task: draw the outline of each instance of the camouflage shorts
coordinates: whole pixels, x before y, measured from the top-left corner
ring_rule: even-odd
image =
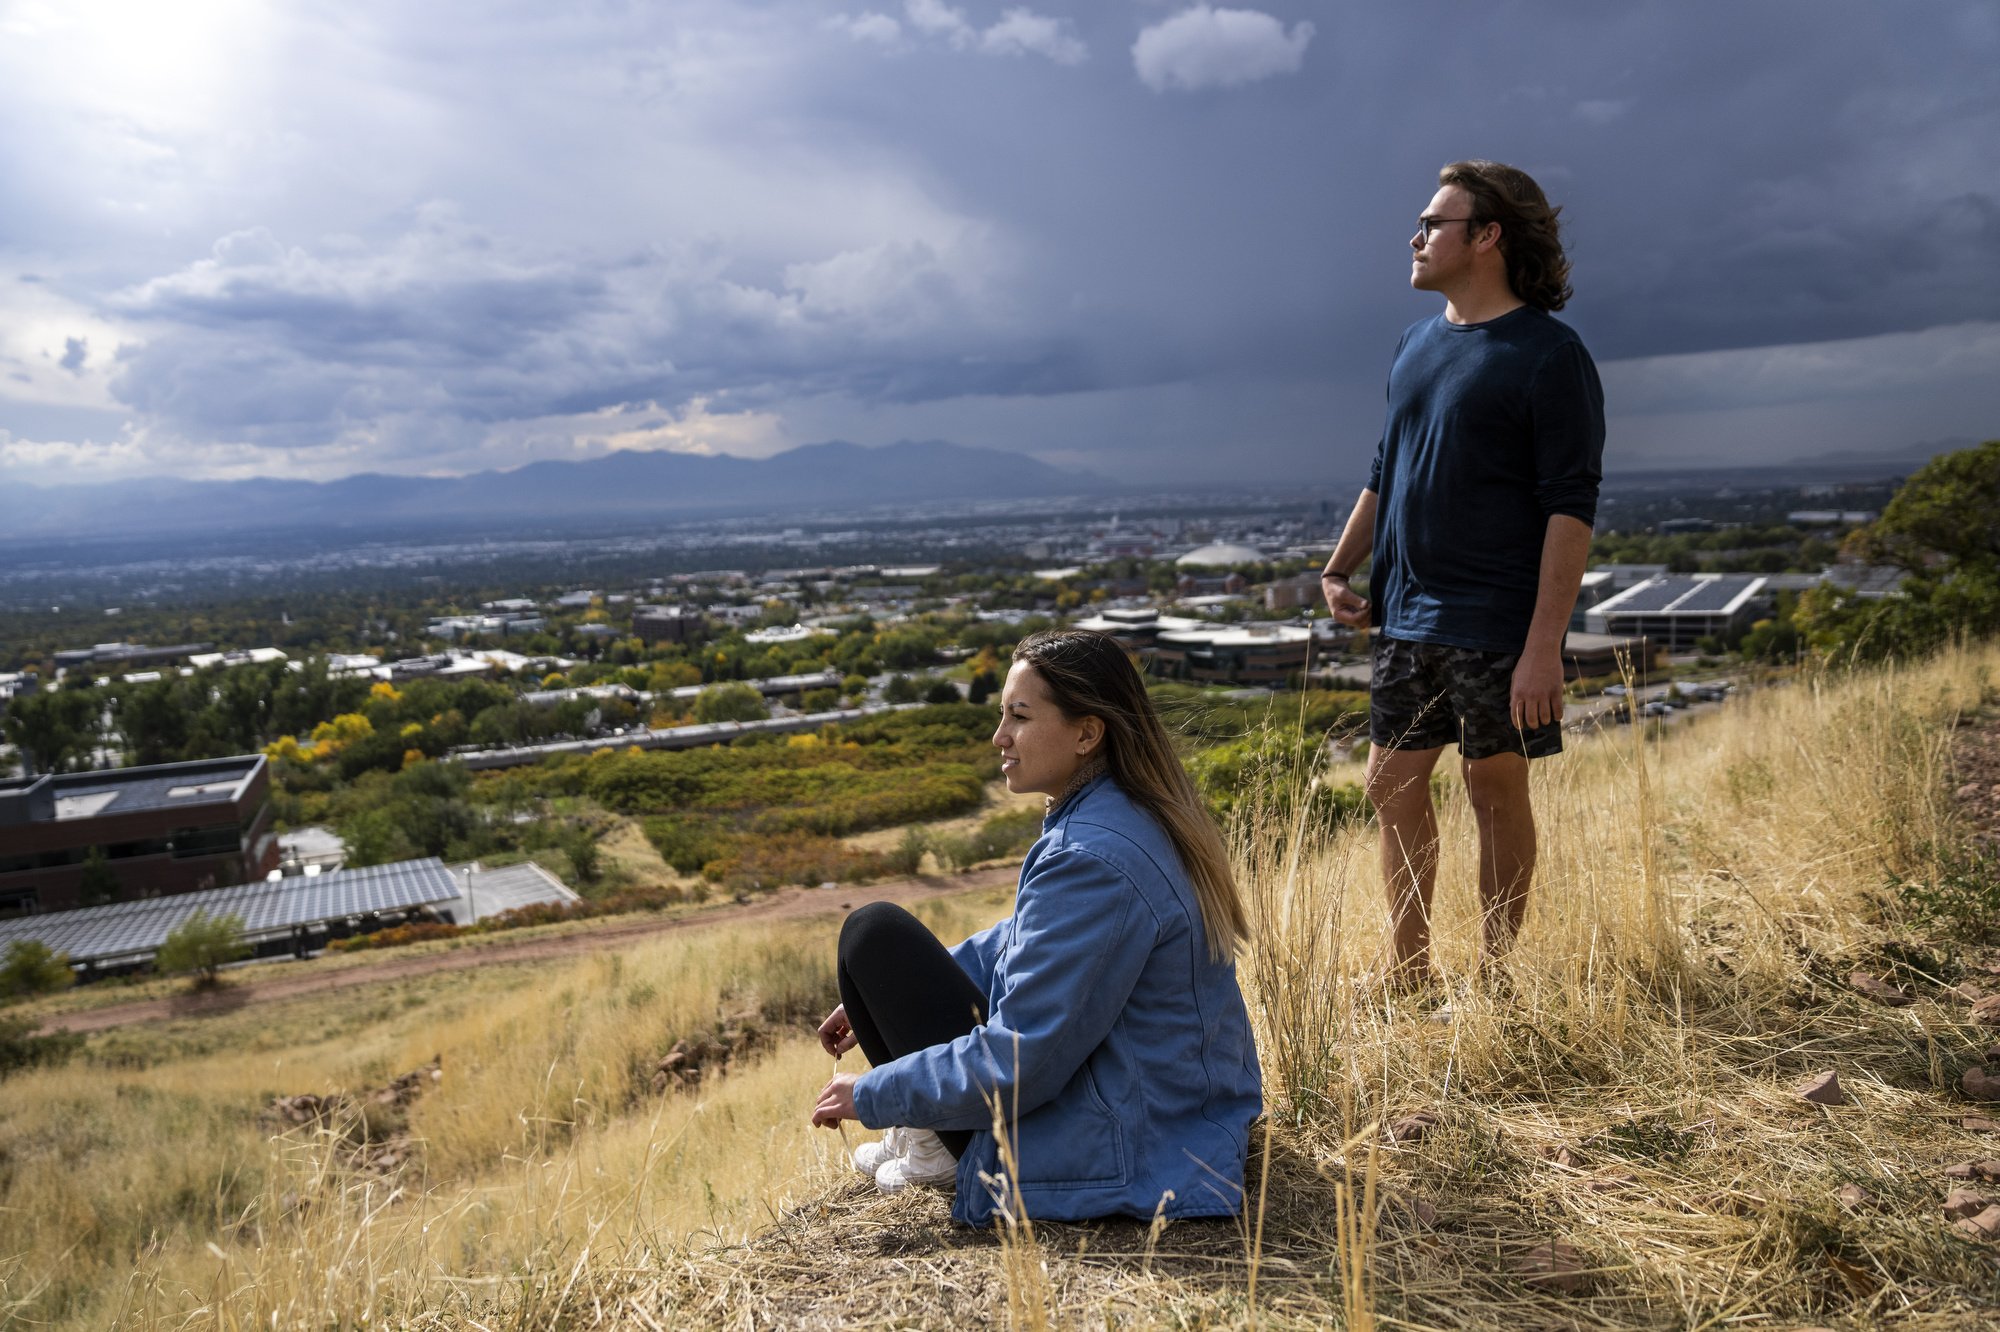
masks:
[[[1519,655],[1393,639],[1377,634],[1372,653],[1370,741],[1385,749],[1429,749],[1457,743],[1465,759],[1479,759],[1510,752],[1537,759],[1562,752],[1561,724],[1554,722],[1525,730],[1516,727],[1510,716],[1511,679]]]

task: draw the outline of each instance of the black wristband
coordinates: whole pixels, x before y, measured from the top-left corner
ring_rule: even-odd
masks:
[[[1351,574],[1331,570],[1322,572],[1322,579],[1338,579],[1344,582],[1351,582],[1352,578]]]

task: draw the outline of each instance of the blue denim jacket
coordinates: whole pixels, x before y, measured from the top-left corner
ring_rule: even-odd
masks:
[[[1071,1220],[1110,1215],[1189,1217],[1236,1214],[1241,1208],[1249,1125],[1261,1110],[1261,1079],[1251,1028],[1232,962],[1211,963],[1194,888],[1164,830],[1108,777],[1099,777],[1051,812],[1022,866],[1014,915],[954,947],[952,955],[988,996],[988,1021],[963,1037],[892,1061],[859,1077],[853,1094],[861,1123],[977,1131],[959,1164],[953,1220],[979,1226],[993,1220],[1002,1172],[992,1126],[996,1098],[1015,1134],[1021,1198],[1030,1218]]]

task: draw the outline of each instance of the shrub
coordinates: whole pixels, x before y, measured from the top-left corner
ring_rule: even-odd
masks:
[[[962,870],[986,861],[1009,858],[1024,852],[1041,833],[1041,814],[1032,808],[1005,812],[990,817],[971,833],[960,836],[939,836],[931,839],[929,848],[936,856],[942,868],[951,871]]]
[[[248,955],[249,950],[242,938],[243,920],[234,914],[212,917],[203,909],[198,909],[167,937],[155,957],[155,969],[170,974],[193,972],[196,988],[206,988],[217,983],[221,966]]]
[[[929,842],[922,829],[911,827],[906,829],[897,846],[883,857],[885,868],[899,875],[913,875],[920,869],[924,854],[929,848]]]
[[[36,1023],[26,1018],[0,1017],[0,1078],[32,1067],[58,1065],[66,1061],[84,1044],[85,1038],[79,1033],[55,1032],[44,1035],[36,1034]]]
[[[1907,911],[1921,923],[1941,927],[1953,936],[1980,943],[2000,931],[2000,859],[1989,852],[1973,849],[1947,851],[1928,874],[1913,879],[1891,874],[1889,885]]]
[[[734,891],[753,891],[791,884],[815,884],[827,881],[853,881],[877,876],[885,871],[885,858],[877,854],[853,851],[836,838],[795,831],[754,838],[745,838],[735,852],[703,867],[703,876]]]
[[[805,831],[836,837],[867,829],[947,816],[976,808],[983,797],[983,775],[966,765],[938,765],[912,773],[858,773],[846,768],[824,774],[838,784],[808,804],[767,810],[753,825],[760,831]]]
[[[642,824],[644,834],[667,863],[683,875],[699,873],[703,865],[727,853],[727,836],[709,822],[686,817],[657,816],[645,819]]]
[[[1290,818],[1295,798],[1303,791],[1308,799],[1312,816],[1328,824],[1368,815],[1368,804],[1359,784],[1327,782],[1322,771],[1321,742],[1317,734],[1270,727],[1242,740],[1216,746],[1193,757],[1188,766],[1199,790],[1220,820],[1247,813]]]
[[[412,922],[344,939],[333,940],[328,945],[328,952],[351,952],[386,948],[439,939],[448,939],[463,933],[463,927],[443,922]]]
[[[0,997],[21,997],[55,992],[69,986],[74,980],[67,955],[54,952],[42,941],[31,939],[17,939],[10,944],[0,964]]]
[[[770,713],[761,694],[752,686],[740,683],[718,684],[703,690],[696,700],[693,711],[697,722],[708,723],[730,721],[739,722],[766,719]]]

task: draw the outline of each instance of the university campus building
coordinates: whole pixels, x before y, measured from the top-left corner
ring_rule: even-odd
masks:
[[[261,880],[280,863],[273,822],[267,761],[261,754],[233,758],[0,780],[0,916],[63,910],[86,905],[85,862],[94,848],[101,849],[117,887],[112,900],[158,897]]]

